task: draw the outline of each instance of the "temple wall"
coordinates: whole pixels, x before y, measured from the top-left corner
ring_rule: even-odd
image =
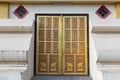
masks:
[[[103,19],[99,18],[95,13],[97,10],[102,4],[67,4],[68,5],[64,4],[21,4],[27,9],[29,13],[25,18],[22,18],[27,21],[32,20],[34,21],[35,19],[35,15],[36,13],[41,14],[89,14],[89,71],[90,79],[84,77],[86,76],[57,76],[56,79],[53,75],[53,77],[45,76],[40,76],[42,77],[37,76],[33,79],[36,80],[41,79],[45,79],[44,80],[49,78],[50,80],[54,79],[52,80],[91,80],[89,79],[95,80],[103,80],[103,74],[98,70],[96,62],[97,62],[98,58],[98,51],[103,50],[119,50],[119,45],[120,47],[119,40],[119,33],[118,36],[114,35],[114,33],[112,33],[110,34],[114,36],[109,36],[109,34],[106,38],[106,34],[103,33],[102,36],[98,37],[100,35],[92,33],[93,27],[100,27],[99,24],[103,25],[101,24],[105,22],[106,22],[106,26],[108,23],[108,29],[110,25],[113,29],[114,25],[112,26],[114,20],[116,20],[115,15],[115,5],[113,4],[105,4],[105,5],[111,12],[111,13],[107,18]],[[30,58],[28,60],[29,65],[28,66],[29,70],[27,71],[23,72],[24,76],[22,76],[23,80],[29,80],[29,78],[32,77],[33,73],[33,64],[34,58],[33,56],[34,52],[33,47],[34,49],[34,43],[33,44],[32,42],[34,42],[33,38],[32,38],[31,43],[30,47],[26,47],[30,39],[28,38],[31,38],[27,35],[29,37],[27,37],[24,35],[26,38],[21,38],[19,40],[19,35],[18,37],[14,37],[16,38],[15,41],[11,38],[9,38],[8,33],[7,36],[6,37],[2,35],[6,35],[6,34],[0,34],[0,42],[3,46],[0,46],[0,49],[20,49],[30,49],[29,51],[30,55],[29,53]],[[18,19],[13,13],[13,12],[20,4],[9,4],[9,19]],[[6,41],[9,39],[9,41],[13,41],[15,43],[13,44],[12,44]],[[22,41],[24,45],[23,45],[20,43],[18,43]],[[4,47],[4,45],[9,45],[6,48],[6,46]],[[5,42],[7,43],[3,44],[1,42]],[[30,74],[29,71],[30,70],[32,70]],[[19,44],[21,46],[16,46]],[[29,76],[31,77],[26,78],[28,77],[25,76]],[[14,36],[16,35],[18,34],[14,34]],[[22,35],[22,33],[19,34]],[[34,35],[33,32],[32,35]],[[115,42],[115,43],[112,42],[116,41]],[[23,40],[25,39],[25,41]],[[2,38],[3,37],[5,38]],[[109,44],[110,43],[112,44]]]

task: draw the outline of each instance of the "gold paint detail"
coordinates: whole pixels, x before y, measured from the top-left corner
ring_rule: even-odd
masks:
[[[63,36],[63,53],[64,51],[63,56],[63,74],[66,75],[87,75],[88,73],[88,58],[87,43],[87,17],[85,16],[63,16],[63,33],[64,31]]]
[[[66,16],[62,15],[56,16],[44,16],[40,15],[42,16],[37,16],[37,26],[36,45],[36,74],[43,74],[66,75],[88,75],[88,55],[87,31],[87,16]]]
[[[115,8],[116,14],[116,18],[120,18],[120,4],[115,4]]]
[[[8,14],[9,4],[7,3],[0,3],[0,18],[8,18]]]
[[[60,62],[61,58],[61,51],[60,47],[61,41],[60,39],[62,38],[59,37],[61,33],[60,31],[63,31],[59,29],[61,29],[60,17],[58,16],[38,16],[37,19],[37,43],[36,41],[37,46],[36,53],[37,51],[36,56],[36,74],[60,74],[60,70],[61,72],[60,68],[61,60]],[[39,58],[44,55],[45,57],[44,62],[47,67],[44,67],[44,70],[45,71],[41,71],[41,67],[42,65],[45,66],[43,65],[45,64],[41,64],[40,66],[40,62],[43,61]]]

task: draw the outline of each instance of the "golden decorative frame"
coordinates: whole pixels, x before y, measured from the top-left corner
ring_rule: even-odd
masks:
[[[88,15],[86,14],[79,14],[75,15],[71,14],[67,15],[66,13],[66,15],[62,14],[63,15],[56,15],[58,16],[56,17],[60,16],[59,17],[61,21],[60,20],[61,25],[58,26],[61,26],[59,32],[60,34],[59,34],[59,39],[60,45],[59,46],[60,54],[59,58],[60,56],[60,60],[59,63],[63,65],[60,65],[60,72],[58,73],[39,73],[38,70],[38,65],[37,67],[38,61],[38,56],[37,58],[38,51],[38,47],[37,40],[38,42],[38,37],[37,37],[39,33],[38,34],[39,30],[38,32],[39,28],[38,30],[38,24],[39,26],[38,21],[40,19],[38,19],[41,15],[42,17],[45,16],[43,17],[50,16],[52,17],[57,16],[55,15],[51,15],[47,14],[49,15],[45,14],[47,15],[43,14],[42,15],[40,14],[36,14],[36,19],[35,34],[35,69],[34,67],[35,71],[35,74],[38,75],[49,75],[47,74],[52,75],[52,74],[57,75],[88,75],[89,73],[89,47],[88,49],[89,45],[89,41],[88,37],[89,35],[88,22],[89,24],[88,19]],[[64,25],[64,20],[63,22],[64,18],[65,17],[84,17],[85,19],[85,28],[86,26],[85,31],[85,66],[86,64],[85,68],[85,72],[79,73],[65,73],[63,68],[64,64],[64,55],[63,57],[64,49],[64,45],[63,40],[64,42],[63,37],[65,35],[60,35],[61,34],[64,34],[64,30],[62,26]]]

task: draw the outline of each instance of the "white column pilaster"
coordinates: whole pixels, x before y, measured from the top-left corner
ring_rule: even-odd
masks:
[[[113,20],[112,20],[108,22],[107,21],[100,23],[99,22],[95,23],[94,23],[92,31],[94,42],[96,52],[97,56],[97,62],[96,62],[98,70],[102,72],[103,78],[103,80],[119,80],[120,76],[120,26],[119,28],[120,24],[120,20],[115,20],[117,19]]]
[[[21,63],[17,62],[13,63],[15,62],[10,63],[12,62],[1,62],[0,65],[0,80],[22,80],[22,71],[23,73],[26,69],[27,71],[27,64],[25,63]]]
[[[0,19],[0,80],[30,80],[33,76],[33,52],[34,54],[33,50],[34,48],[31,49],[31,47],[33,44],[31,41],[33,33],[32,32],[33,20],[25,20],[9,19]]]

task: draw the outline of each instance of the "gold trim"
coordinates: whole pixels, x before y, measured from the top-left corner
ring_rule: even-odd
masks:
[[[0,18],[8,18],[8,14],[9,4],[7,3],[0,3]]]
[[[118,3],[119,4],[115,4],[115,6],[116,18],[120,18],[120,4]]]
[[[59,39],[60,43],[60,74],[63,74],[63,70],[62,72],[63,68],[63,58],[62,60],[63,56],[63,48],[62,50],[63,46],[63,26],[62,28],[63,24],[63,19],[61,14],[60,19],[60,35],[59,33],[60,39],[59,37],[60,41]]]
[[[38,34],[39,30],[38,26],[39,22],[38,21],[39,21],[39,17],[37,17],[37,22],[36,21],[37,25],[34,27],[36,27],[37,33],[35,36],[37,35],[36,42],[36,54],[35,52],[36,56],[36,64],[39,64],[38,63],[38,38],[39,38]],[[38,72],[38,66],[36,65],[36,75]]]
[[[76,4],[81,3],[96,3],[94,4],[99,3],[120,3],[120,0],[88,0],[90,1],[86,0],[0,0],[0,2],[14,3],[78,3]]]
[[[85,72],[87,75],[88,71],[88,66],[87,68],[88,64],[88,48],[87,50],[88,46],[87,43],[88,45],[87,38],[88,38],[87,35],[87,29],[88,31],[87,26],[87,17],[83,17],[85,18],[85,65],[86,65],[85,69],[86,71]]]

